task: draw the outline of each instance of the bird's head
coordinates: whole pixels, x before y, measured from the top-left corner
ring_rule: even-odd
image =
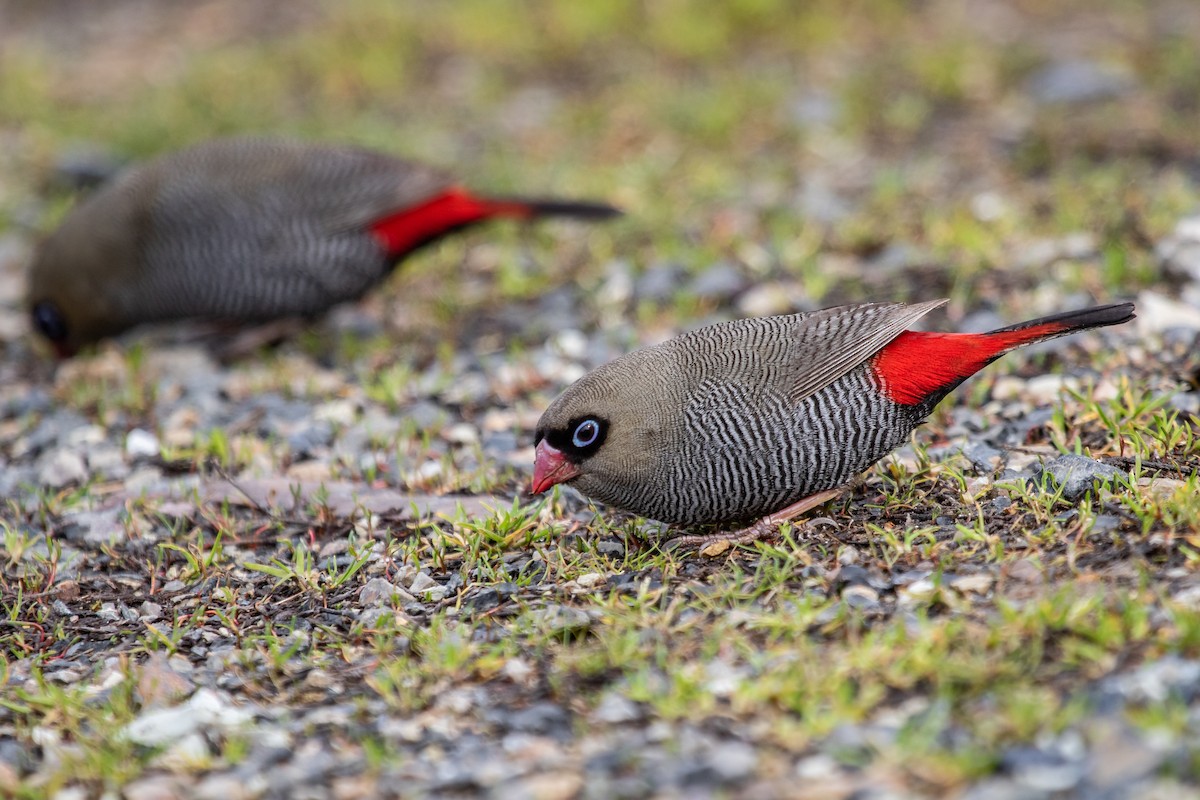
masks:
[[[122,202],[101,203],[105,198],[94,196],[85,200],[72,211],[58,228],[47,236],[38,247],[28,272],[26,303],[33,329],[50,343],[60,357],[70,357],[86,345],[122,331],[134,324],[123,311],[129,304],[121,302],[122,294],[129,292],[135,279],[136,257],[133,250],[138,232]]]
[[[663,454],[669,451],[679,412],[672,400],[672,377],[659,348],[648,348],[628,355],[592,371],[566,389],[542,414],[535,433],[536,456],[531,491],[539,494],[557,484],[569,483],[586,495],[611,503],[619,490],[653,478],[661,470]]]
[[[102,264],[96,262],[99,253],[74,253],[73,243],[60,243],[57,233],[43,243],[30,269],[26,304],[33,329],[51,345],[60,358],[71,357],[84,346],[107,336],[115,334],[128,327],[114,311],[110,287],[104,284]]]

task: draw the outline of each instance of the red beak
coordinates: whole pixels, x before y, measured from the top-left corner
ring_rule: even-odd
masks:
[[[578,467],[568,461],[560,451],[543,440],[537,444],[533,479],[531,486],[531,493],[536,494],[542,493],[557,484],[563,483],[577,477],[580,473]]]

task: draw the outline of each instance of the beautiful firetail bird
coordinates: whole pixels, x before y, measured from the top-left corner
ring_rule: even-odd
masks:
[[[703,327],[656,346],[634,351],[589,373],[568,388],[546,409],[537,426],[533,493],[565,482],[589,497],[645,517],[680,526],[755,524],[720,536],[677,536],[675,544],[700,545],[710,541],[748,541],[768,534],[774,526],[831,499],[849,481],[906,440],[951,390],[998,357],[1016,348],[1087,329],[1124,323],[1135,317],[1131,302],[1059,314],[980,334],[921,332],[906,329],[946,300],[918,304],[878,303],[844,306],[808,313],[735,321]]]
[[[358,298],[383,279],[407,253],[464,227],[497,217],[525,219],[548,216],[600,219],[618,215],[617,209],[602,203],[481,197],[460,186],[439,170],[368,150],[269,138],[231,138],[210,141],[126,170],[78,205],[41,245],[31,266],[28,302],[34,328],[66,356],[83,345],[146,322],[191,318],[252,321],[316,314],[340,302]]]

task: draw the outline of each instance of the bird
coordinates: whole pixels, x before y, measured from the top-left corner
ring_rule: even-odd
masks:
[[[745,542],[764,537],[782,523],[837,496],[846,484],[903,442],[957,385],[1007,352],[1023,346],[1093,328],[1125,323],[1135,317],[1133,303],[1120,303],[1061,313],[984,333],[949,333],[909,330],[912,325],[947,300],[918,303],[865,303],[796,314],[737,320],[702,327],[655,346],[635,350],[588,373],[565,389],[544,411],[535,429],[535,464],[530,490],[535,495],[565,483],[595,501],[679,528],[748,526],[715,534],[680,535],[672,541],[679,546]]]
[[[253,322],[317,314],[338,303],[357,299],[382,280],[407,254],[446,235],[487,219],[558,216],[597,220],[621,213],[606,203],[567,200],[487,197],[475,194],[438,169],[364,148],[275,137],[238,136],[209,140],[126,169],[78,204],[38,247],[29,268],[27,304],[33,326],[65,358],[86,345],[144,323],[193,318]]]

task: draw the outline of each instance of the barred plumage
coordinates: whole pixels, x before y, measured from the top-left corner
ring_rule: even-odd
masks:
[[[491,200],[470,195],[439,170],[367,150],[268,138],[235,138],[210,141],[127,170],[77,206],[40,248],[30,272],[29,302],[40,330],[67,350],[140,323],[190,317],[253,320],[318,313],[340,302],[356,299],[382,279],[406,252],[467,224],[498,215],[526,217],[554,214],[598,219],[617,212],[607,205],[561,201]]]
[[[625,356],[586,375],[555,400],[539,420],[535,492],[565,480],[587,496],[650,518],[681,525],[739,522],[768,515],[813,494],[844,484],[904,441],[957,383],[1010,348],[1086,328],[1120,323],[1132,317],[1132,305],[1125,304],[1060,315],[991,334],[911,334],[905,329],[942,302],[912,305],[874,304],[841,307],[805,314],[745,320],[709,326]],[[918,377],[886,368],[896,358],[917,364],[946,377],[926,386]],[[582,443],[578,434],[589,421],[596,425],[595,435]],[[915,402],[905,399],[923,385]]]

